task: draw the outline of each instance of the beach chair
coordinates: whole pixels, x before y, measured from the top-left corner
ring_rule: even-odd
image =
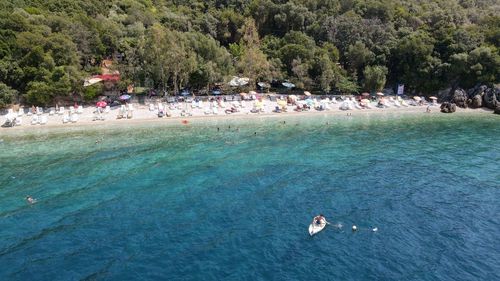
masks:
[[[43,113],[44,112],[42,107],[37,107],[37,115],[42,115]]]
[[[65,111],[64,107],[59,107],[59,112],[58,113],[59,115],[63,115],[65,112]]]
[[[20,107],[22,108],[19,108],[17,116],[20,117],[24,115],[24,108]]]
[[[75,113],[75,109],[72,105],[69,109],[71,115],[75,114],[76,112]]]
[[[118,109],[117,119],[121,119],[125,117],[124,116],[126,110],[124,105],[121,105],[119,111]]]
[[[32,116],[31,125],[35,125],[40,123],[39,117],[38,115],[34,115]]]
[[[206,106],[204,109],[204,114],[207,115],[211,114],[212,111],[211,110],[209,106]]]
[[[213,107],[212,109],[212,113],[215,115],[218,115],[219,113],[218,108],[217,107]]]
[[[77,113],[80,114],[84,113],[83,112],[83,106],[81,105],[79,105],[77,109]]]
[[[70,120],[69,114],[65,113],[62,117],[62,123],[64,124],[69,122]]]
[[[78,115],[74,113],[75,114],[71,114],[70,117],[70,122],[75,123],[77,122],[79,118],[78,119]]]
[[[18,119],[14,116],[9,114],[6,115],[6,119],[5,122],[0,126],[3,127],[12,127],[16,125],[16,120]]]
[[[105,107],[104,113],[106,114],[110,113],[110,106],[109,105]]]
[[[40,125],[44,125],[47,124],[48,119],[46,115],[42,115],[39,120]]]
[[[53,116],[55,113],[55,111],[52,107],[49,111],[49,116]]]
[[[149,111],[154,111],[155,109],[155,108],[154,104],[150,103],[149,106]]]
[[[15,126],[21,126],[22,124],[22,117],[16,117],[15,120]]]

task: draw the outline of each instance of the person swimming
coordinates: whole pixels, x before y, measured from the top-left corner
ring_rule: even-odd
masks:
[[[29,204],[33,204],[36,203],[37,200],[32,197],[33,196],[27,195],[29,196],[26,196],[25,200],[26,198],[26,200]]]

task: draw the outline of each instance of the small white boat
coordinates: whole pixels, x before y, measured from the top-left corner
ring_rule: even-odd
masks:
[[[312,236],[318,233],[324,229],[327,224],[327,222],[325,218],[322,218],[320,222],[322,223],[318,224],[315,221],[309,225],[309,234]]]

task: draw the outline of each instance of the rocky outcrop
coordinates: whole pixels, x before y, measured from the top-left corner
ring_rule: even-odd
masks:
[[[483,93],[489,88],[485,85],[478,85],[473,88],[469,89],[467,92],[468,97],[472,99],[474,97],[478,95],[482,96],[481,97],[485,94]]]
[[[483,99],[482,95],[478,95],[480,94],[473,96],[472,98],[468,100],[468,106],[472,108],[481,108],[483,105]]]
[[[485,93],[485,91],[489,88],[485,85],[477,85],[477,86],[468,90],[467,93],[469,99],[467,101],[468,106],[472,108],[481,108],[483,105],[483,97]]]
[[[500,107],[500,89],[498,88],[490,88],[484,91],[483,100],[484,104],[483,105],[491,109],[495,109],[498,107]]]
[[[498,108],[495,108],[494,112],[495,114],[499,114],[500,116],[500,107],[496,107]]]
[[[456,111],[456,105],[455,103],[445,102],[443,103],[442,103],[440,108],[442,113],[452,113]]]
[[[467,106],[468,96],[466,91],[460,88],[457,89],[452,92],[452,97],[451,102],[455,104],[460,107],[466,108]]]

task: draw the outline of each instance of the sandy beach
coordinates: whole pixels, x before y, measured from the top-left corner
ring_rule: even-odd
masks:
[[[95,106],[84,107],[81,113],[75,113],[78,121],[62,123],[64,116],[68,116],[68,109],[62,114],[49,114],[45,109],[43,114],[38,114],[38,119],[45,115],[47,122],[43,124],[31,124],[34,115],[24,114],[16,118],[21,118],[21,125],[6,128],[2,127],[1,131],[14,130],[28,130],[45,127],[50,128],[96,126],[115,124],[135,124],[149,122],[174,124],[179,123],[186,124],[197,121],[212,119],[238,119],[284,117],[291,116],[328,115],[346,115],[353,116],[390,113],[395,114],[440,114],[439,104],[415,106],[390,106],[383,108],[376,107],[376,103],[372,102],[367,109],[354,108],[347,110],[340,109],[341,102],[334,103],[330,102],[326,104],[326,109],[322,110],[311,109],[298,112],[294,110],[297,106],[287,105],[285,111],[275,112],[276,102],[265,100],[258,104],[259,110],[255,113],[256,101],[243,101],[236,103],[227,103],[220,105],[212,105],[205,101],[205,106],[200,107],[193,103],[185,102],[168,104],[163,102],[160,107],[170,116],[158,117],[158,109],[159,103],[154,101],[144,104],[132,103],[132,118],[117,118],[120,112],[120,107],[110,108],[108,112],[102,112],[100,120],[95,120],[98,115]],[[488,110],[481,109],[475,110],[458,108],[456,112],[492,113]],[[237,108],[237,112],[228,113],[232,107]],[[0,119],[3,124],[7,118],[4,114]],[[431,112],[426,112],[428,107]]]

